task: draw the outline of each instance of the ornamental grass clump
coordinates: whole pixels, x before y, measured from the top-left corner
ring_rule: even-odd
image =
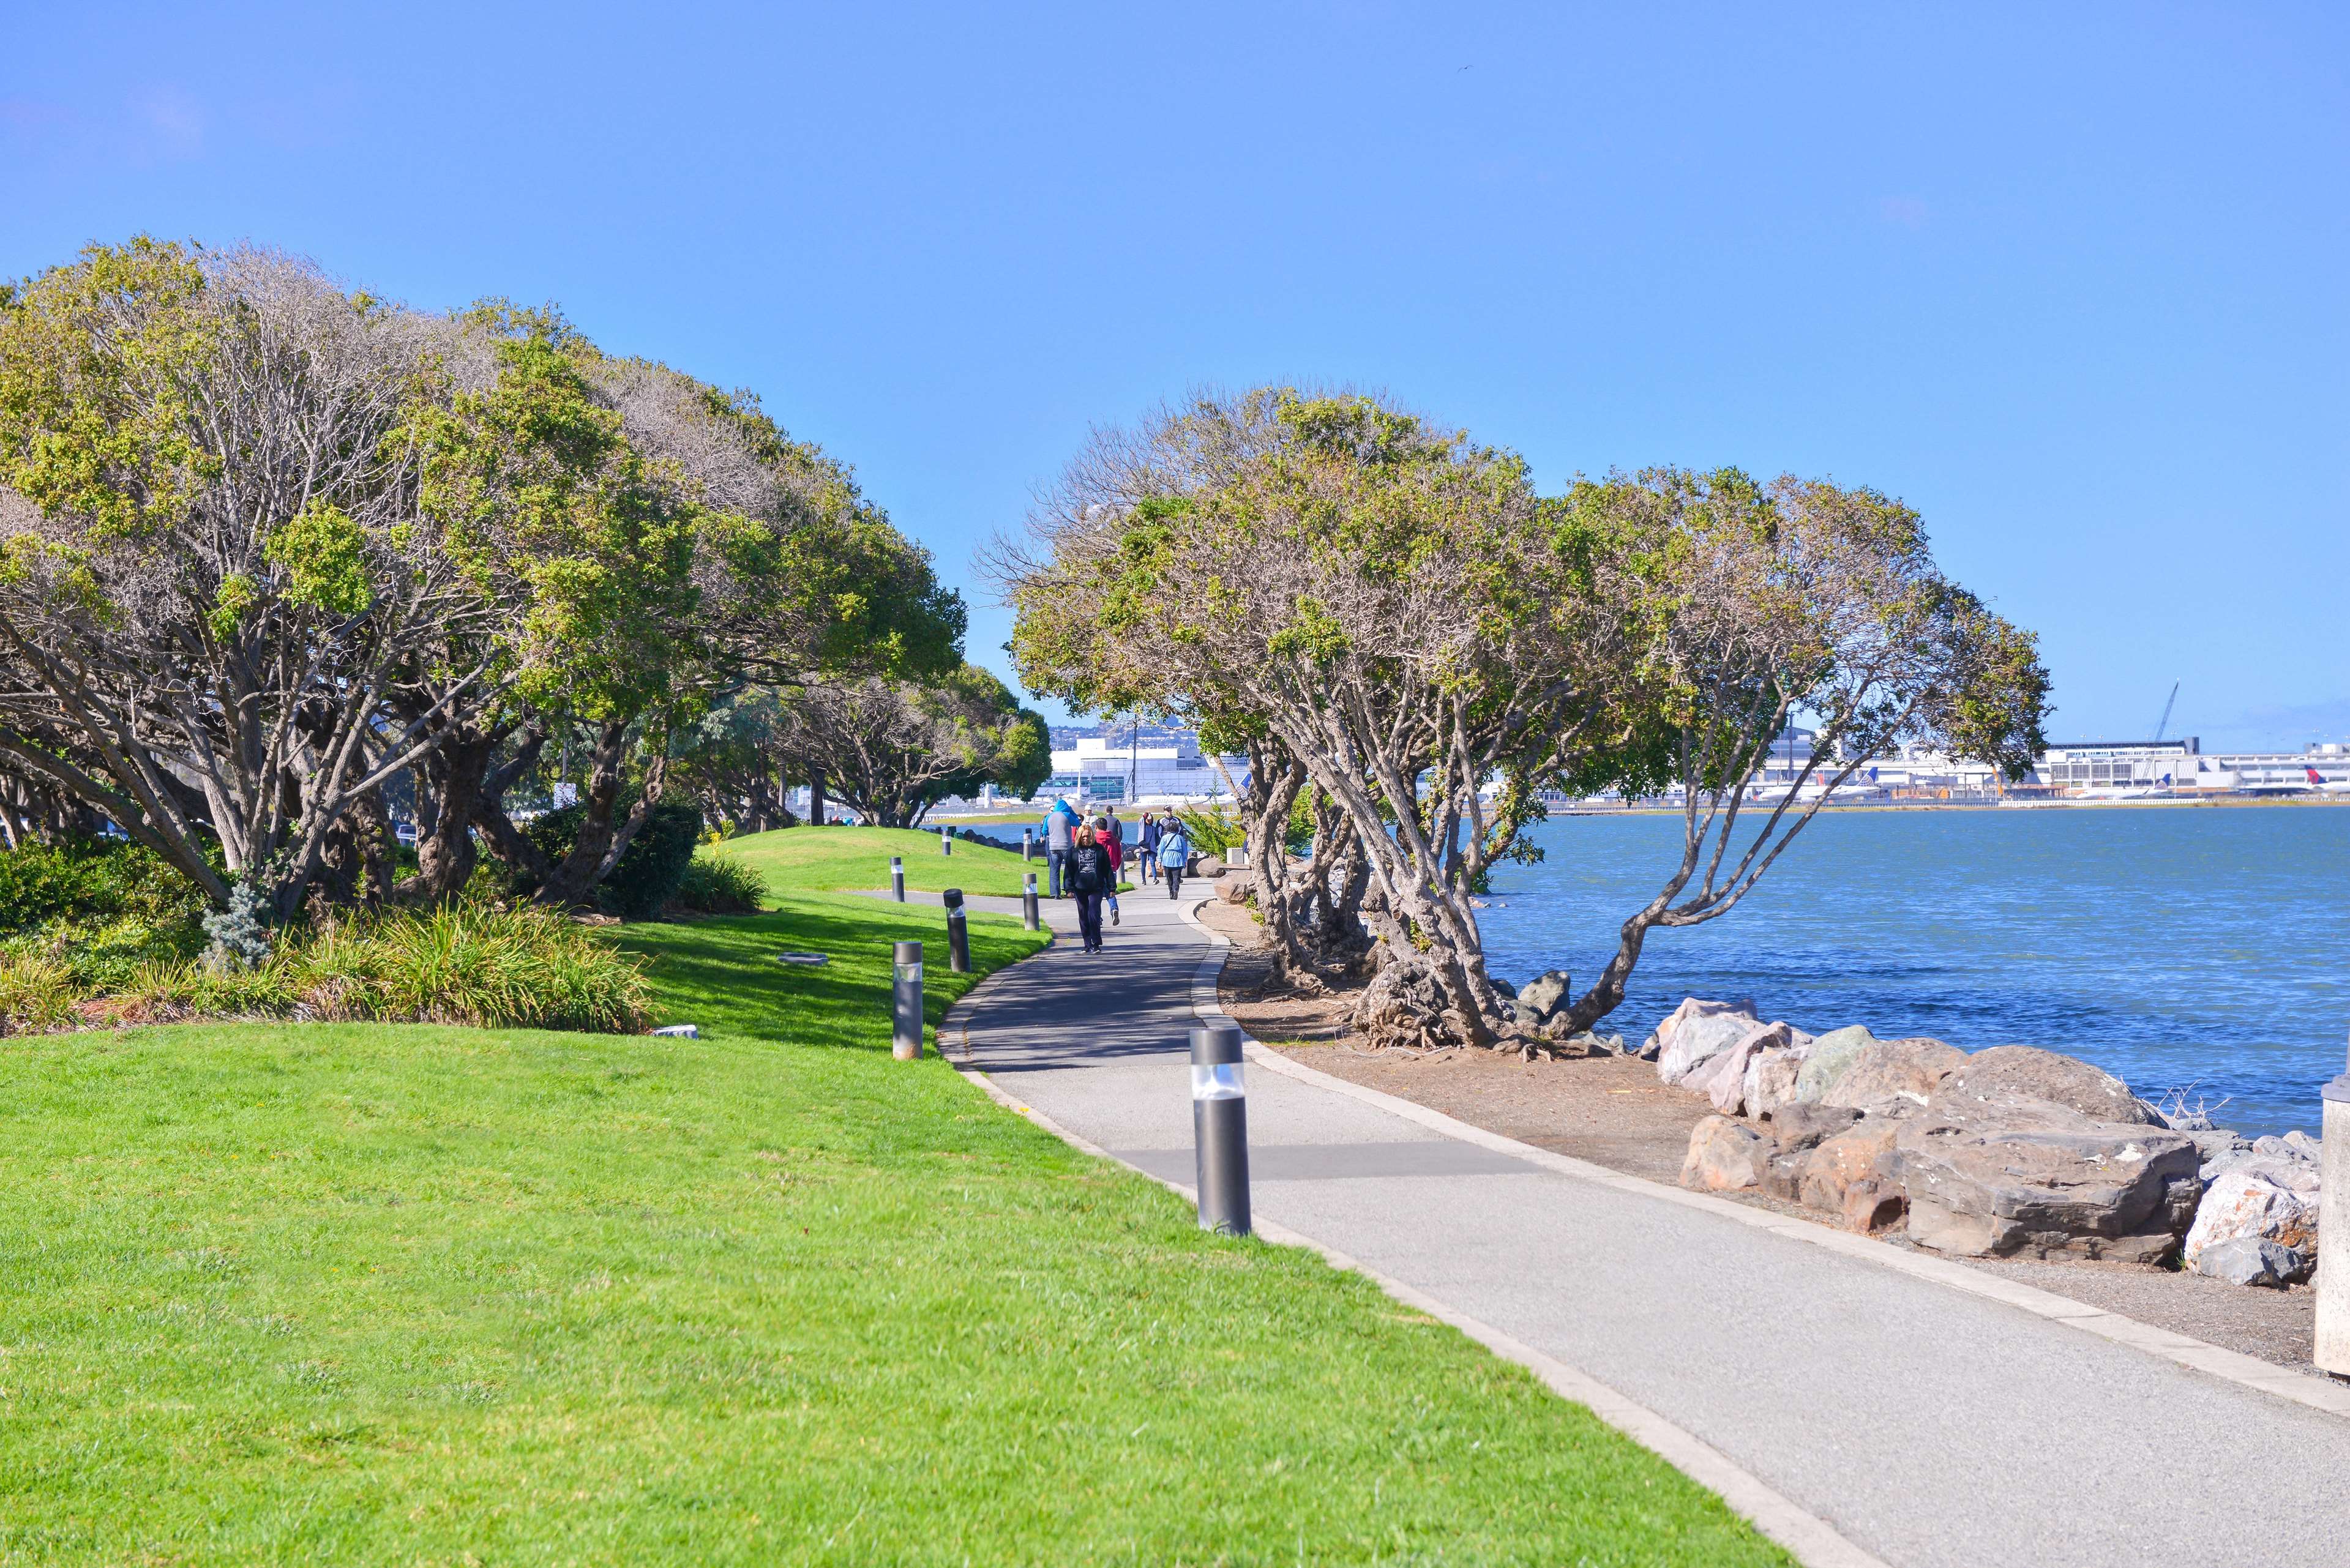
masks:
[[[57,1028],[73,1020],[73,1006],[83,990],[65,965],[47,958],[33,954],[0,954],[0,1034],[42,1033]]]
[[[687,868],[674,893],[675,901],[685,909],[706,914],[755,914],[764,909],[770,889],[764,875],[736,856],[715,852],[696,857]]]

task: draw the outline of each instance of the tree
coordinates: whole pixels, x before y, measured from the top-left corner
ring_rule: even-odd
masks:
[[[1274,937],[1298,954],[1297,911],[1326,901],[1339,925],[1359,914],[1376,938],[1378,971],[1357,1013],[1367,1034],[1394,1042],[1492,1044],[1513,1033],[1484,966],[1473,898],[1500,859],[1533,854],[1522,836],[1547,787],[1580,793],[1680,775],[1690,783],[1692,846],[1657,905],[1627,923],[1617,960],[1569,1016],[1581,1028],[1616,1005],[1646,929],[1722,913],[1762,874],[1810,813],[1772,813],[1763,846],[1721,859],[1745,786],[1792,712],[1817,712],[1841,776],[1904,739],[1929,737],[2015,767],[2035,743],[2045,687],[2028,639],[1935,573],[1914,514],[1877,494],[1789,479],[1763,490],[1737,473],[1579,483],[1565,498],[1536,497],[1521,462],[1370,399],[1269,389],[1162,413],[1137,432],[1100,434],[1033,514],[1030,542],[1002,548],[994,566],[1019,617],[1014,647],[1027,684],[1093,707],[1143,702],[1190,713],[1251,745],[1253,815],[1267,843],[1306,788],[1329,826],[1304,887],[1260,871],[1259,901]],[[1341,905],[1357,852],[1368,870],[1358,905]]]
[[[1597,528],[1625,528],[1659,542],[1622,583],[1641,600],[1642,656],[1654,717],[1635,743],[1645,753],[1630,771],[1678,787],[1683,802],[1683,853],[1654,897],[1624,922],[1612,960],[1567,1012],[1567,1028],[1586,1029],[1619,1004],[1649,929],[1701,924],[1736,908],[1823,806],[1835,786],[1907,743],[1997,764],[2010,780],[2023,777],[2043,747],[2048,679],[2031,635],[1996,615],[1935,567],[1918,513],[1878,492],[1783,476],[1763,486],[1733,469],[1705,474],[1663,469],[1575,485],[1561,509]],[[1784,793],[1762,802],[1753,785],[1773,742],[1799,715],[1816,724],[1813,752]]]
[[[919,826],[932,804],[953,794],[976,794],[982,784],[1024,780],[1031,789],[1050,773],[1049,741],[1039,716],[1021,710],[1004,683],[983,668],[966,664],[941,679],[920,682],[877,678],[804,688],[783,699],[788,746],[824,774],[837,794],[872,825],[899,827]],[[1035,767],[1041,741],[1044,769]]]
[[[423,361],[447,341],[443,324],[334,287],[307,264],[254,249],[213,253],[141,239],[99,247],[8,292],[0,315],[0,755],[104,813],[226,908],[232,878],[254,883],[271,919],[290,916],[319,869],[332,833],[390,775],[428,751],[433,710],[387,726],[381,706],[399,670],[484,611],[420,501],[418,453],[399,436],[406,400]],[[465,691],[485,674],[479,666],[449,670],[447,690]],[[211,865],[204,842],[216,842],[229,876]]]

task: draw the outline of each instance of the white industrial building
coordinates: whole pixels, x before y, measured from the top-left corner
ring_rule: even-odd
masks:
[[[1094,728],[1054,727],[1053,775],[1037,792],[1044,797],[1069,796],[1089,801],[1229,800],[1233,787],[1246,788],[1249,768],[1245,756],[1211,757],[1201,751],[1195,731],[1161,724],[1133,723]]]

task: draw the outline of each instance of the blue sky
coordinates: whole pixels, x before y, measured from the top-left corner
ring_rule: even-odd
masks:
[[[2235,744],[2350,736],[2350,10],[2336,6],[1382,6],[793,8],[42,6],[17,4],[0,66],[0,273],[23,274],[137,231],[307,252],[348,280],[435,308],[493,294],[559,303],[600,343],[757,391],[789,428],[836,452],[973,599],[973,656],[1002,668],[1008,626],[970,562],[1085,435],[1194,385],[1295,378],[1373,386],[1530,457],[1541,482],[1657,461],[1826,474],[1898,493],[1923,510],[1950,571],[2043,636],[2064,738],[2143,736],[2180,680],[2175,727]]]

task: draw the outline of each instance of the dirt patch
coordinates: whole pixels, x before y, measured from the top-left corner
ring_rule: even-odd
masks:
[[[1346,1024],[1353,993],[1305,998],[1261,992],[1270,970],[1252,913],[1217,901],[1201,909],[1202,920],[1234,942],[1223,975],[1221,1002],[1251,1034],[1303,1064],[1428,1106],[1471,1125],[1548,1150],[1666,1184],[1677,1184],[1693,1127],[1712,1111],[1704,1097],[1659,1083],[1653,1064],[1621,1056],[1531,1062],[1503,1053],[1456,1051],[1428,1054],[1368,1051],[1348,1041]],[[2193,1274],[2129,1264],[2012,1259],[1959,1259],[1972,1268],[2314,1376],[2314,1291],[2307,1285],[2282,1291],[2240,1287]],[[1817,1214],[1742,1190],[1718,1195],[1817,1223]],[[1885,1244],[1924,1251],[1896,1237]]]

